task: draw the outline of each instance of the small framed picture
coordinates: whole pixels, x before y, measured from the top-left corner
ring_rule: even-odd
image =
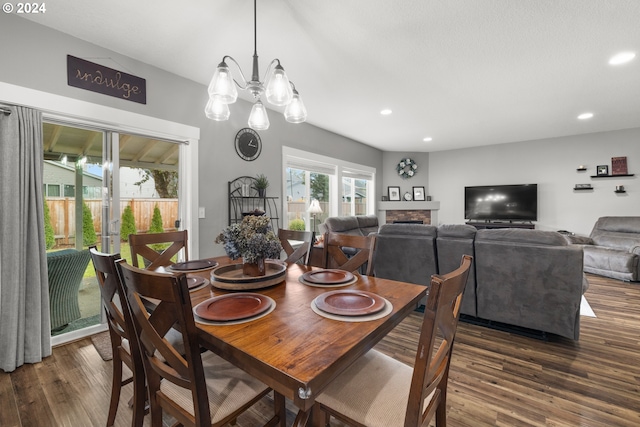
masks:
[[[401,200],[400,195],[400,187],[398,186],[389,186],[388,189],[388,197],[389,201],[399,201]]]
[[[604,176],[608,175],[609,168],[608,165],[598,165],[597,168],[597,176]]]
[[[414,186],[413,189],[413,200],[416,201],[425,201],[425,190],[424,186]]]

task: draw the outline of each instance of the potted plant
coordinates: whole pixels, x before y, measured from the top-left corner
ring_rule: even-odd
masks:
[[[265,197],[266,195],[266,189],[269,185],[269,182],[267,177],[263,174],[259,174],[255,179],[253,188],[258,192],[258,197]]]
[[[242,256],[243,261],[243,274],[250,276],[265,276],[265,259],[270,258],[275,259],[279,259],[282,250],[282,246],[279,239],[272,230],[271,223],[271,219],[267,216],[260,216],[248,215],[243,218],[242,222],[230,225],[224,229],[215,239],[215,243],[223,243],[225,251],[230,258],[234,260]]]

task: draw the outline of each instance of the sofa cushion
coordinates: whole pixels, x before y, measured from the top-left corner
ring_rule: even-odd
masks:
[[[594,245],[607,247],[626,252],[632,252],[637,251],[640,247],[640,233],[633,234],[629,233],[597,230],[599,231],[592,233],[591,239]]]
[[[418,236],[430,237],[435,238],[437,234],[437,227],[429,225],[419,224],[402,224],[383,224],[379,230],[379,235]]]
[[[638,276],[639,266],[639,259],[637,255],[632,253],[608,247],[586,245],[583,246],[584,256],[584,270],[590,273],[612,277],[621,280],[627,280],[636,281],[640,279]]]
[[[490,229],[478,230],[476,237],[476,242],[481,241],[494,241],[507,242],[516,245],[536,245],[559,246],[568,246],[569,243],[562,234],[554,231],[548,231],[524,229]]]
[[[371,233],[378,233],[378,220],[377,216],[373,215],[360,215],[356,217],[358,225],[363,235],[367,235]]]
[[[329,232],[346,234],[353,235],[364,235],[360,230],[358,223],[358,221],[355,216],[346,216],[342,217],[330,217],[325,220],[326,226]]]
[[[438,237],[444,237],[466,239],[474,239],[477,231],[477,229],[473,226],[465,224],[443,224],[438,227]]]

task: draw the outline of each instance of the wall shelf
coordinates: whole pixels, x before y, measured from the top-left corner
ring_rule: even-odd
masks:
[[[615,190],[614,192],[618,194],[626,193],[626,191],[624,190]]]
[[[632,177],[636,175],[634,174],[621,174],[617,175],[597,175],[593,176],[592,174],[591,178],[611,178],[628,177]]]
[[[574,187],[573,190],[575,191],[590,190],[594,190],[594,188],[592,187]]]

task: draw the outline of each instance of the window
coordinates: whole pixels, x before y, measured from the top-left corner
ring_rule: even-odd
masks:
[[[285,200],[283,204],[284,218],[284,227],[289,229],[289,224],[294,220],[303,220],[305,230],[310,230],[324,221],[327,217],[332,216],[365,215],[374,213],[375,175],[375,168],[355,164],[283,146],[284,184],[283,192]],[[316,214],[315,219],[307,212],[312,199],[317,199],[322,210],[322,214]]]
[[[56,184],[47,184],[47,188],[46,195],[50,197],[60,197],[60,185]]]
[[[64,196],[67,197],[75,197],[75,186],[73,185],[69,185],[65,184],[64,187]]]

